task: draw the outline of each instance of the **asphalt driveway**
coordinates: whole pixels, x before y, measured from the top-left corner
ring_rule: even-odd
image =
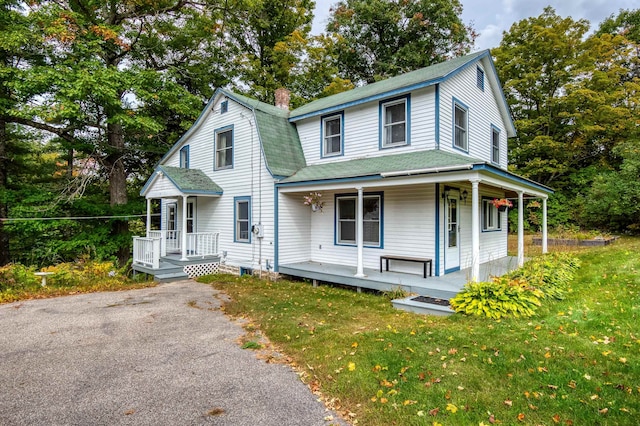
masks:
[[[0,305],[0,425],[285,425],[324,426],[337,422],[325,419],[331,415],[288,366],[259,361],[251,350],[242,350],[234,341],[244,332],[241,327],[231,322],[220,310],[220,303],[211,287],[191,281],[183,281],[140,290],[88,294]]]

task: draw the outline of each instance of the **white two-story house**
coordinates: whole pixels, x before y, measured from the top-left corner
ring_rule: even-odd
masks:
[[[493,200],[508,198],[519,211],[518,264],[524,261],[522,198],[541,198],[543,206],[543,240],[546,240],[546,200],[551,189],[507,171],[507,139],[516,133],[489,51],[482,51],[314,101],[290,111],[286,91],[279,91],[275,107],[223,89],[217,90],[196,122],[160,162],[140,193],[149,200],[161,200],[161,230],[148,229],[146,237],[136,238],[133,268],[159,270],[163,263],[173,258],[191,264],[190,275],[231,267],[284,273],[289,275],[379,289],[466,269],[470,280],[478,280],[481,265],[507,256],[507,215],[494,206]],[[305,204],[305,197],[320,195],[318,207]],[[391,272],[386,271],[387,256],[391,258]],[[379,284],[366,284],[375,278]]]

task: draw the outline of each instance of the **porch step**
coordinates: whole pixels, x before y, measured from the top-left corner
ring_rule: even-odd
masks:
[[[161,283],[165,283],[179,281],[183,280],[188,278],[188,275],[182,271],[178,272],[164,273],[154,275],[154,281]]]
[[[447,316],[456,313],[448,306],[443,306],[443,304],[433,303],[426,301],[420,301],[426,299],[415,295],[405,298],[392,300],[392,304],[394,308],[416,313],[443,316]],[[448,302],[448,299],[435,298],[444,302]],[[456,295],[452,293],[450,297]],[[429,299],[430,297],[425,298]]]

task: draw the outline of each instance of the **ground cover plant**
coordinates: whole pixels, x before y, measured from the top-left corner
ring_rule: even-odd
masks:
[[[42,298],[81,293],[104,291],[122,290],[146,287],[156,284],[150,281],[129,279],[122,269],[116,268],[112,262],[97,261],[82,259],[75,262],[63,263],[41,269],[25,266],[19,263],[7,265],[0,267],[0,303],[7,303],[25,299]],[[47,287],[41,287],[41,278],[34,274],[39,271],[52,273],[47,279]]]
[[[422,316],[394,310],[386,297],[323,285],[315,289],[309,283],[282,281],[272,282],[245,277],[211,276],[204,280],[225,291],[233,300],[224,306],[229,315],[245,318],[262,332],[300,371],[312,390],[322,392],[326,401],[354,423],[365,425],[487,425],[492,424],[635,425],[640,415],[640,344],[639,301],[640,279],[640,239],[622,239],[615,245],[576,251],[576,255],[584,266],[577,271],[562,300],[544,299],[533,317],[496,320],[458,314],[448,317]]]

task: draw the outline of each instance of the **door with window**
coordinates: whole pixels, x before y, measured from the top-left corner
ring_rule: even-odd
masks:
[[[460,265],[460,220],[459,203],[459,191],[455,190],[446,190],[445,205],[445,270],[447,271],[459,269]]]

